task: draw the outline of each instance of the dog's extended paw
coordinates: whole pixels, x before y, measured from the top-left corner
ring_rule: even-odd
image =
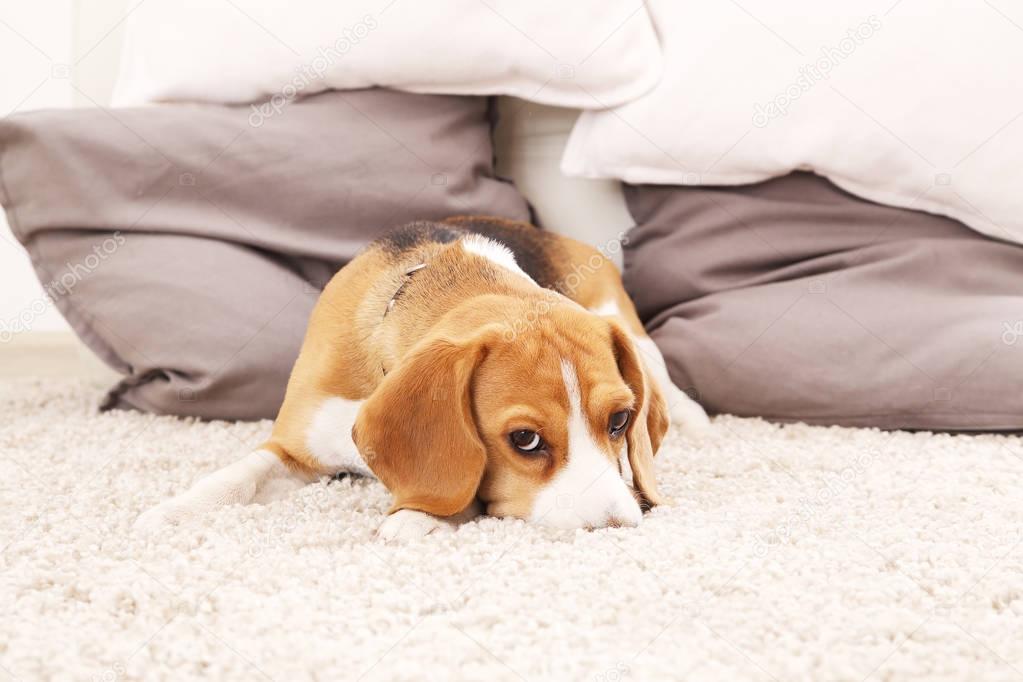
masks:
[[[711,429],[711,422],[705,410],[682,390],[676,388],[672,396],[668,399],[671,422],[680,428],[683,434],[690,437],[698,438],[706,434]]]
[[[183,505],[177,504],[175,499],[164,502],[142,513],[135,521],[133,525],[133,530],[139,533],[150,535],[159,533],[191,520],[193,517]]]
[[[141,513],[136,519],[132,529],[139,533],[150,535],[167,531],[175,527],[190,524],[219,506],[215,500],[211,500],[206,496],[196,493],[194,489],[188,492],[165,501]]]
[[[449,521],[420,511],[401,509],[389,515],[378,529],[376,537],[385,542],[405,542],[424,537],[435,532],[453,530],[453,524]]]

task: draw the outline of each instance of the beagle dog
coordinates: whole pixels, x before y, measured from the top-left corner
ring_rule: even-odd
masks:
[[[481,512],[563,528],[591,528],[638,525],[644,508],[662,503],[652,461],[672,418],[691,431],[708,425],[706,413],[670,381],[663,357],[642,326],[614,265],[596,249],[523,223],[483,217],[460,217],[441,222],[414,222],[374,242],[334,276],[317,303],[269,440],[253,453],[197,482],[190,490],[144,513],[136,524],[148,528],[180,523],[221,505],[258,501],[287,488],[346,471],[378,478],[393,495],[393,505],[378,534],[386,540],[418,537]]]

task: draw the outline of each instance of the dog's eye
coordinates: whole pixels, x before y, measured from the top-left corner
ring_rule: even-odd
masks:
[[[509,433],[509,439],[512,444],[517,450],[527,453],[533,453],[542,449],[544,444],[543,440],[537,432],[530,430],[518,430]]]
[[[630,412],[627,410],[622,410],[611,415],[608,428],[609,434],[613,437],[619,437],[628,424],[630,417]]]

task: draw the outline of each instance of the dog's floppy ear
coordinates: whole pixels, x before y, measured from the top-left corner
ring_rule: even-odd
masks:
[[[468,339],[434,335],[418,343],[386,377],[361,407],[352,430],[353,440],[370,468],[394,496],[391,513],[400,509],[412,509],[439,516],[450,516],[463,511],[474,499],[485,469],[485,448],[475,424],[471,393],[473,375],[488,351],[488,345],[500,338],[500,333],[486,327]]]
[[[612,341],[620,373],[635,395],[634,417],[630,424],[626,435],[629,462],[633,475],[633,483],[645,506],[649,507],[665,503],[658,490],[653,459],[668,428],[669,420],[666,402],[655,382],[649,377],[635,344],[628,332],[616,323],[611,323]]]

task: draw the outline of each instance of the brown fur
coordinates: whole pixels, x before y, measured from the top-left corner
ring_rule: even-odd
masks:
[[[535,265],[555,279],[546,289],[461,248],[457,241],[411,240],[400,249],[384,242],[373,244],[332,278],[314,310],[268,447],[290,465],[315,473],[324,470],[306,445],[306,435],[316,407],[331,396],[364,401],[352,435],[366,463],[394,495],[394,509],[409,508],[445,517],[463,510],[478,493],[496,515],[525,516],[536,490],[558,470],[568,407],[560,371],[549,358],[569,357],[576,366],[593,434],[603,434],[602,448],[615,464],[622,445],[607,436],[606,421],[615,410],[631,407],[636,411],[625,438],[637,488],[648,505],[660,502],[653,471],[653,457],[668,426],[664,400],[646,374],[630,336],[645,333],[613,264],[592,247],[523,224],[489,218],[459,218],[444,223],[467,230],[484,226],[518,233],[524,243],[535,244],[544,260]],[[512,452],[504,435],[512,428],[540,428],[553,449],[550,458],[534,461]],[[554,290],[586,309],[615,301],[621,314],[612,322],[573,306]],[[423,262],[428,266],[407,277],[406,271]],[[397,304],[386,314],[388,302],[400,290]]]

